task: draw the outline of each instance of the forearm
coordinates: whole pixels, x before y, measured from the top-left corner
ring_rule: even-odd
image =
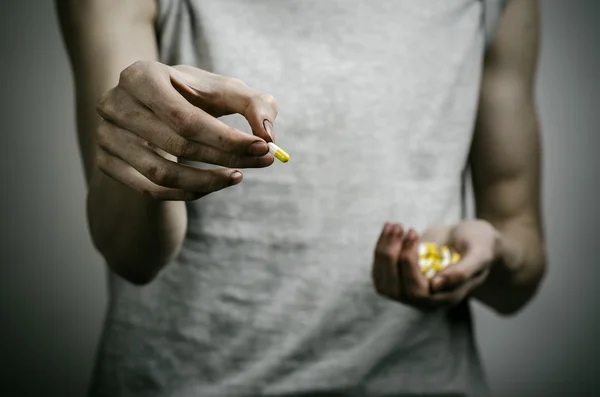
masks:
[[[95,111],[95,106],[91,106],[91,98],[100,97],[101,91],[109,88],[97,83],[97,88],[78,96],[78,133],[88,181],[87,210],[88,225],[94,245],[103,256],[111,270],[133,283],[144,284],[150,281],[179,251],[185,234],[187,217],[184,202],[154,200],[111,178],[98,169],[94,154],[96,147],[95,132],[101,120]],[[78,84],[85,85],[85,81]],[[88,84],[92,88],[95,84]]]
[[[484,284],[474,292],[473,297],[500,313],[506,315],[514,314],[526,305],[535,294],[545,274],[546,262],[546,254],[540,227],[531,222],[492,222],[498,232],[498,235],[495,258],[492,263],[489,275]]]
[[[155,5],[153,0],[132,3],[113,0],[79,2],[63,0],[56,3],[65,43],[72,66],[76,91],[78,141],[86,179],[88,183],[87,214],[91,236],[94,244],[114,272],[134,283],[147,283],[172,258],[177,254],[182,243],[186,228],[186,215],[184,202],[160,202],[145,196],[103,174],[96,165],[96,132],[101,120],[95,109],[100,96],[118,84],[120,72],[135,61],[156,59],[158,55],[155,39],[154,25]]]
[[[93,176],[90,182],[87,200],[87,214],[90,231],[94,244],[105,259],[111,270],[134,284],[146,284],[179,252],[185,233],[187,220],[185,202],[160,201],[147,197],[97,171]]]
[[[95,154],[97,146],[96,131],[101,121],[96,111],[97,98],[116,84],[118,73],[132,59],[128,59],[117,66],[109,68],[114,71],[103,76],[97,72],[83,74],[77,84],[80,88],[77,95],[78,109],[78,136],[88,182],[87,209],[88,224],[94,245],[103,256],[111,270],[131,282],[138,284],[146,284],[179,252],[185,234],[187,221],[185,203],[172,201],[158,201],[114,180],[98,169]]]

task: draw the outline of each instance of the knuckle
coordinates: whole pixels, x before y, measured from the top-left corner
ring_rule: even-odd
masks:
[[[136,61],[127,67],[120,73],[119,80],[119,84],[127,85],[130,84],[134,84],[140,81],[144,78],[144,71],[146,67],[146,61]]]
[[[158,185],[168,187],[173,185],[175,181],[175,175],[169,171],[169,169],[163,165],[159,164],[150,164],[147,169],[147,176],[150,180]]]
[[[96,163],[97,167],[102,171],[106,173],[109,167],[109,162],[108,155],[99,147],[97,147],[95,151],[95,155]]]
[[[236,89],[243,88],[247,87],[246,83],[242,80],[238,78],[234,77],[224,77],[224,85],[229,88],[234,90]]]
[[[254,98],[255,100],[263,103],[277,111],[278,107],[278,103],[276,99],[273,95],[266,93],[260,93]]]
[[[125,90],[117,86],[102,95],[99,99],[96,105],[96,112],[103,118],[118,123],[124,120],[131,119],[139,117],[140,113],[135,107],[131,105],[131,99]]]
[[[142,194],[156,200],[161,200],[162,198],[162,191],[157,187],[149,187],[141,190]]]
[[[105,122],[101,122],[103,123],[100,123],[96,130],[97,144],[101,147],[106,147],[109,143],[109,138],[111,134],[110,130],[111,128],[109,124]]]
[[[112,98],[112,90],[111,90],[101,95],[96,105],[96,111],[102,118],[107,119],[111,118],[115,113],[114,104]]]
[[[178,135],[173,134],[166,139],[165,146],[165,151],[177,157],[186,158],[191,156],[195,152],[196,146],[193,142],[189,141],[182,137]]]
[[[218,149],[224,151],[229,151],[233,150],[245,152],[246,148],[241,145],[244,141],[239,139],[239,132],[233,127],[228,126],[228,127],[217,135],[218,143]],[[202,129],[201,134],[208,133],[208,129],[203,126]]]
[[[167,113],[169,118],[172,126],[182,137],[186,138],[192,136],[193,126],[193,114],[187,110],[173,106],[172,106],[167,109]]]

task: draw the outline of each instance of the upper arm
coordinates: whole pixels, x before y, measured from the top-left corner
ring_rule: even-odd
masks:
[[[497,224],[516,220],[540,226],[540,172],[541,150],[534,91],[534,87],[538,53],[539,29],[537,0],[510,0],[500,23],[494,39],[486,55],[476,127],[470,158],[470,166],[473,179],[477,216]]]
[[[156,0],[138,0],[134,1],[112,0],[55,0],[57,12],[63,37],[71,64],[75,82],[77,106],[78,131],[79,143],[88,180],[94,165],[95,142],[94,131],[100,119],[95,110],[99,97],[118,83],[120,72],[128,66],[138,60],[157,60],[158,54],[154,24],[156,9]]]

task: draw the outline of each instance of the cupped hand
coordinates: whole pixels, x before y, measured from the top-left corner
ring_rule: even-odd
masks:
[[[377,293],[387,298],[421,309],[433,309],[454,306],[469,296],[474,290],[485,282],[498,249],[498,234],[495,228],[486,221],[476,220],[469,220],[452,227],[441,226],[429,228],[420,237],[414,229],[407,229],[400,224],[392,223],[385,223],[375,249],[372,270],[373,283]],[[460,261],[438,272],[432,280],[428,280],[421,272],[418,265],[418,246],[419,242],[431,242],[451,247],[461,255]]]

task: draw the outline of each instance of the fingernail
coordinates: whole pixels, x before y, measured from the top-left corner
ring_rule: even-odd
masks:
[[[263,122],[263,126],[265,130],[271,139],[274,140],[273,127],[272,123],[268,120],[266,118]]]
[[[257,141],[253,143],[248,147],[247,153],[252,156],[261,156],[265,155],[269,152],[269,148],[267,144],[265,142],[261,141]]]
[[[234,171],[230,176],[229,186],[232,186],[237,184],[240,183],[243,177],[242,173],[238,171]]]
[[[441,277],[435,277],[432,281],[432,291],[435,292],[440,291],[444,281],[445,280]]]

